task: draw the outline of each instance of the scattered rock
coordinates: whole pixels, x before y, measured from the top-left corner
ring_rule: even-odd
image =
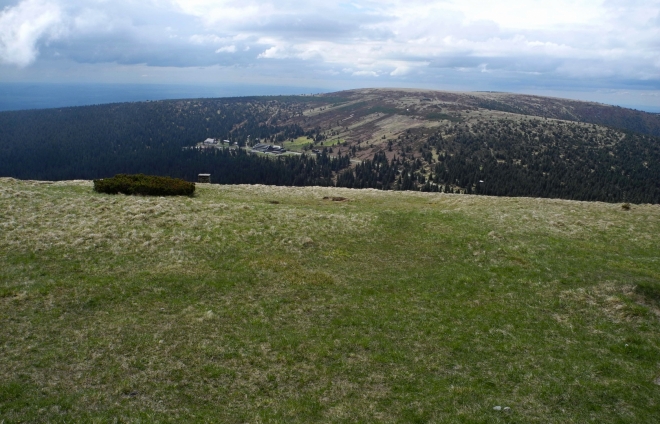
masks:
[[[273,204],[278,204],[281,202],[274,200],[269,200],[268,203]]]
[[[301,244],[306,247],[312,246],[314,244],[313,240],[309,237],[305,237],[301,239]]]
[[[493,410],[497,411],[501,411],[502,409],[502,407],[500,406],[497,406],[493,407]]]
[[[212,310],[208,310],[205,314],[205,318],[210,319],[214,317],[214,314]]]
[[[511,408],[509,407],[504,407],[503,410],[505,412],[510,412],[511,410]]]
[[[654,384],[659,385],[660,385],[660,376],[658,377],[654,380]]]
[[[626,211],[629,211],[631,209],[631,205],[629,203],[625,203],[621,205],[621,208]]]
[[[340,201],[344,201],[348,200],[348,199],[344,197],[334,196],[326,196],[322,198],[324,199],[322,200]]]

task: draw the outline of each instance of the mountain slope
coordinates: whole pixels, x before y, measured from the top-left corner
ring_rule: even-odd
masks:
[[[52,179],[99,178],[122,172],[163,174],[194,180],[198,172],[209,172],[216,176],[213,182],[312,185],[337,185],[346,187],[456,192],[495,195],[553,197],[569,199],[660,203],[660,155],[660,116],[616,107],[578,101],[501,93],[464,93],[394,89],[362,89],[315,96],[288,96],[185,100],[105,105],[88,107],[0,113],[0,175],[22,178]],[[258,142],[277,143],[294,152],[307,153],[306,159],[294,156],[268,161],[241,148]],[[190,149],[208,137],[232,140],[240,147],[213,149]]]

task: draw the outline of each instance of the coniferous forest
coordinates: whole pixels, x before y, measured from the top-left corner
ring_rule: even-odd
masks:
[[[290,96],[181,100],[116,104],[0,113],[0,176],[40,180],[99,179],[121,173],[159,175],[195,181],[199,173],[211,173],[213,183],[230,184],[312,185],[443,192],[505,196],[527,196],[615,202],[660,203],[660,140],[656,135],[657,122],[653,115],[595,105],[560,108],[554,98],[545,115],[537,101],[533,110],[518,98],[510,95],[504,100],[461,98],[441,92],[416,97],[381,92],[352,91],[321,96]],[[279,156],[254,154],[249,147],[257,142],[276,144],[292,150],[308,141],[300,151]],[[232,141],[212,148],[199,148],[199,143],[208,138]],[[603,122],[603,116],[612,116],[612,127]]]

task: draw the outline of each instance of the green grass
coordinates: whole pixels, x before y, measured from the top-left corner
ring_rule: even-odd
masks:
[[[304,136],[296,139],[291,142],[289,141],[282,143],[282,146],[288,150],[298,152],[305,152],[305,147],[321,149],[324,147],[333,147],[344,142],[344,139],[332,139],[324,140],[322,145],[319,143],[315,145],[312,140]]]
[[[192,199],[115,196],[93,193],[91,182],[41,183],[0,179],[0,421],[9,422],[558,422],[653,422],[659,414],[660,336],[658,309],[660,206],[633,205],[629,212],[614,204],[364,190],[201,185]],[[346,196],[346,202],[323,200],[324,196]],[[511,407],[510,413],[492,410],[495,405]]]
[[[323,145],[320,147],[333,147],[344,143],[346,139],[340,138],[332,138],[323,141]]]
[[[290,151],[303,152],[306,146],[313,146],[313,141],[305,136],[301,136],[292,141],[286,141],[282,143],[283,147]]]

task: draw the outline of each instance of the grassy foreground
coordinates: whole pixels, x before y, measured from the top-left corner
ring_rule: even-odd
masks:
[[[93,193],[91,182],[39,183],[0,178],[0,422],[576,422],[653,422],[660,414],[660,237],[660,206],[633,205],[629,212],[614,204],[365,190],[199,185],[195,197],[163,198],[116,196]],[[346,201],[323,200],[325,196],[346,197]]]

